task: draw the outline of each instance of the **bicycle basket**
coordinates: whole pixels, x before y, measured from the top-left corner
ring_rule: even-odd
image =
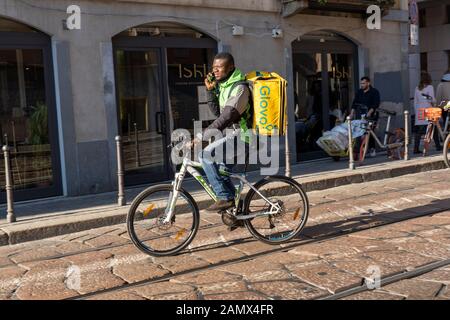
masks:
[[[437,121],[441,118],[442,114],[442,109],[440,108],[427,108],[425,111],[425,116],[427,120],[432,121]]]

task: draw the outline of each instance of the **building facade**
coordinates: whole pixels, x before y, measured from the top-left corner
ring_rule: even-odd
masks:
[[[340,114],[348,111],[361,76],[369,75],[380,92],[384,107],[402,111],[409,103],[408,38],[409,29],[407,0],[397,1],[383,13],[380,30],[367,29],[365,13],[368,5],[377,1],[329,1],[324,7],[313,1],[170,0],[149,0],[71,1],[59,0],[0,0],[0,114],[3,143],[12,147],[12,166],[17,200],[61,195],[72,196],[116,190],[117,180],[116,135],[122,135],[127,185],[145,184],[169,179],[173,174],[167,151],[171,132],[178,128],[192,129],[194,120],[211,121],[211,116],[205,104],[203,78],[210,68],[213,56],[219,51],[230,51],[235,57],[237,66],[245,72],[256,70],[275,71],[289,80],[289,142],[293,162],[319,157],[322,153],[314,143],[323,131],[331,128]],[[74,4],[80,9],[78,30],[77,8],[68,8]],[[74,22],[75,29],[68,28],[68,22]],[[3,172],[0,181],[3,187],[4,176]]]
[[[418,1],[419,13],[419,28],[420,26],[419,41],[420,45],[415,52],[421,55],[419,59],[422,70],[429,72],[433,80],[433,85],[437,85],[445,72],[450,68],[450,0],[434,1],[425,1]]]

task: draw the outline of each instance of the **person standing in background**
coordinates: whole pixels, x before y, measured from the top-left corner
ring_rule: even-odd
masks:
[[[379,116],[377,109],[379,108],[380,104],[380,94],[378,90],[371,85],[371,81],[369,77],[366,76],[361,78],[360,89],[356,92],[351,111],[350,116],[352,120],[360,120],[364,114],[367,120],[369,118],[376,122]],[[359,151],[361,144],[361,137],[355,138],[355,145],[354,150],[355,156],[355,160],[358,160],[359,156]],[[376,147],[374,139],[369,139],[369,145],[370,151],[369,155],[372,157],[376,157]]]
[[[421,112],[420,113],[420,109],[432,107],[436,102],[433,85],[431,85],[432,81],[431,76],[425,72],[421,72],[421,79],[419,84],[416,88],[414,97],[415,115],[415,124],[414,147],[414,154],[420,154],[421,152],[419,149],[421,138],[421,136],[425,133],[428,122],[423,116],[419,116]],[[439,138],[435,130],[434,139],[437,149],[441,148]]]
[[[442,78],[441,81],[437,87],[436,94],[436,98],[437,104],[439,104],[443,101],[450,101],[450,70],[449,68]],[[449,111],[444,111],[443,114],[443,118],[445,122],[445,120]]]

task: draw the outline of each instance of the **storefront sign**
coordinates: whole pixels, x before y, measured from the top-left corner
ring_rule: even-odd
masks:
[[[410,45],[415,46],[419,45],[419,11],[417,3],[417,0],[409,0],[409,7],[410,29]]]
[[[346,79],[350,78],[350,70],[346,70],[345,67],[342,67],[342,70],[339,70],[339,68],[335,69],[337,68],[333,67],[333,78],[340,79]]]
[[[409,0],[409,11],[410,23],[413,24],[418,25],[419,23],[419,12],[417,2],[417,0]]]
[[[200,65],[195,64],[190,66],[190,67],[183,66],[182,64],[179,64],[178,69],[179,67],[179,78],[182,79],[193,79],[191,78],[198,79],[203,79],[206,77],[207,73],[207,66],[206,64]]]
[[[414,24],[411,24],[410,27],[410,42],[412,46],[418,46],[419,44],[419,26]]]

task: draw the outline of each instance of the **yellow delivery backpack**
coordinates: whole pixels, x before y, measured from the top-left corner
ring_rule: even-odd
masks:
[[[266,135],[270,136],[275,134],[275,130],[278,130],[278,135],[282,136],[286,134],[287,102],[287,81],[277,74],[273,72],[253,71],[246,75],[246,79],[249,84],[252,93],[253,117],[253,123],[252,127],[255,132],[262,135]]]

